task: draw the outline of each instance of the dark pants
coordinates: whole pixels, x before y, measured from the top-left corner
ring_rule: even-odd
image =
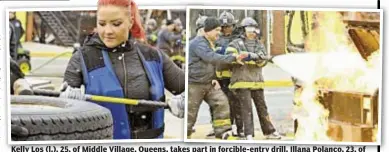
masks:
[[[231,125],[229,116],[230,116],[229,106],[227,97],[220,89],[216,89],[210,84],[189,84],[188,89],[189,90],[188,95],[189,95],[188,100],[187,135],[187,136],[191,136],[193,127],[197,119],[199,108],[203,100],[212,108],[212,114],[213,126],[215,133],[215,138],[222,138],[223,133],[231,129]]]
[[[245,136],[251,135],[254,136],[254,127],[252,105],[252,99],[253,99],[256,109],[260,123],[262,131],[264,135],[268,135],[276,131],[273,125],[270,120],[265,101],[264,97],[264,93],[263,89],[256,90],[242,89],[236,89],[232,91],[239,101],[242,108],[241,111],[241,116],[243,119],[244,128],[244,132]]]
[[[237,128],[237,132],[239,133],[243,133],[243,122],[241,116],[241,107],[239,101],[234,95],[233,93],[228,87],[230,83],[230,79],[220,79],[218,81],[223,92],[227,95],[229,103],[230,109],[230,114],[231,124],[235,124]]]

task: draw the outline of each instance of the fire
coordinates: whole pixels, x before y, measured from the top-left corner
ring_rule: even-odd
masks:
[[[314,74],[315,81],[306,82],[301,90],[297,91],[295,95],[296,110],[301,112],[293,114],[299,120],[295,140],[320,141],[332,140],[325,134],[328,130],[328,120],[329,112],[320,103],[318,99],[320,96],[318,89],[330,90],[360,92],[372,94],[379,87],[380,81],[379,77],[380,75],[380,50],[373,53],[367,61],[362,58],[352,41],[348,36],[346,27],[342,20],[342,16],[336,12],[314,12],[317,16],[317,27],[310,32],[305,41],[305,46],[306,50],[318,56],[315,62],[316,66]],[[306,73],[311,75],[313,73]]]
[[[372,141],[376,141],[377,139],[378,130],[378,126],[376,124],[373,130],[373,132]]]
[[[296,95],[295,104],[297,105],[295,110],[301,113],[295,113],[295,118],[298,118],[298,129],[295,136],[295,140],[311,141],[316,140],[324,141],[329,139],[327,136],[326,131],[328,127],[327,119],[329,114],[327,109],[325,110],[318,100],[317,91],[317,87],[313,85],[307,86],[303,89],[297,91]]]

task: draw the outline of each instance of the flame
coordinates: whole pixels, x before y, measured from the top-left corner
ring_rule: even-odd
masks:
[[[377,139],[378,131],[378,127],[376,124],[373,130],[372,137],[372,141],[376,141]]]
[[[327,136],[326,131],[328,128],[327,117],[328,119],[329,112],[319,103],[317,94],[318,88],[313,85],[311,86],[306,86],[305,88],[298,91],[295,96],[296,97],[295,101],[296,107],[295,105],[295,110],[301,113],[295,113],[295,118],[298,118],[298,123],[299,127],[295,135],[295,140],[311,141],[318,140],[322,141],[331,140]]]
[[[332,140],[327,136],[328,126],[328,120],[329,112],[319,102],[320,95],[317,90],[328,90],[360,92],[372,94],[373,96],[375,90],[379,87],[380,81],[379,77],[380,75],[380,50],[378,50],[371,55],[367,61],[362,58],[352,41],[348,36],[346,27],[342,20],[342,16],[336,12],[313,12],[317,17],[317,27],[310,32],[305,41],[305,49],[309,52],[318,54],[319,57],[316,61],[316,68],[314,73],[316,80],[305,84],[301,90],[297,91],[294,98],[296,106],[295,110],[301,113],[294,113],[294,117],[298,119],[299,123],[295,138],[296,140],[319,141],[323,141]]]

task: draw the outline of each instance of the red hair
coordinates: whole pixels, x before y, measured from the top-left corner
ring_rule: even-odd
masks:
[[[127,0],[99,0],[98,2],[98,6],[112,5],[117,6],[127,7],[130,6],[130,2]]]
[[[134,19],[134,23],[130,31],[132,36],[135,38],[143,40],[147,39],[146,38],[146,36],[145,31],[142,25],[141,18],[140,14],[137,6],[133,0],[131,0],[130,6],[131,8],[131,12],[135,12],[131,14],[133,19]]]
[[[131,36],[134,38],[138,39],[145,40],[146,36],[146,35],[141,22],[141,19],[138,8],[134,1],[132,0],[99,0],[98,2],[98,6],[111,5],[126,7],[130,8],[131,13],[131,17],[133,20],[133,24],[130,30]]]

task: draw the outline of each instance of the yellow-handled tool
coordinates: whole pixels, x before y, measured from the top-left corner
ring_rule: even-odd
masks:
[[[121,104],[134,105],[140,105],[156,107],[162,107],[167,108],[169,107],[167,103],[158,101],[142,100],[133,99],[121,98],[111,97],[105,96],[101,96],[95,95],[85,94],[85,99],[90,101],[101,102],[117,103]],[[61,92],[54,91],[48,90],[36,89],[33,91],[34,95],[50,96],[57,97],[59,97],[61,93]]]

